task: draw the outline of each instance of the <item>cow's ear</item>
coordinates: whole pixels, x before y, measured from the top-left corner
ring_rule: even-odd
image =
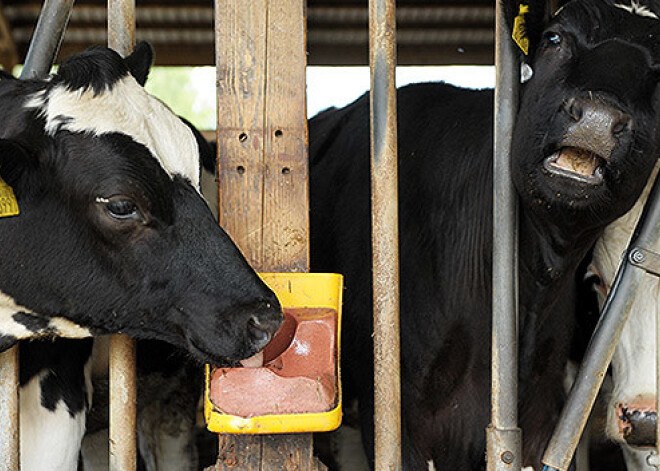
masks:
[[[525,60],[529,58],[538,45],[545,27],[550,17],[549,2],[545,0],[501,0],[504,14],[512,36],[512,40],[516,43]]]
[[[30,170],[36,168],[37,164],[37,159],[32,153],[16,141],[5,139],[0,139],[0,176],[10,187],[15,188],[20,186],[24,175]]]
[[[197,142],[199,148],[202,167],[208,171],[214,173],[216,164],[216,147],[215,142],[212,143],[206,140],[199,130],[191,123],[186,119],[180,116],[180,118],[191,130]]]
[[[137,43],[133,51],[129,56],[125,58],[125,62],[131,74],[143,87],[146,82],[147,78],[154,60],[154,51],[149,42],[142,41]]]

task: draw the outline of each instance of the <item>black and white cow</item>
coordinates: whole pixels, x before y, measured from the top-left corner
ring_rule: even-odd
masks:
[[[527,60],[534,74],[523,86],[512,147],[512,175],[519,198],[520,420],[524,439],[523,464],[539,470],[542,455],[565,398],[563,378],[573,330],[575,311],[575,270],[605,226],[630,209],[642,191],[660,152],[660,97],[658,93],[660,50],[660,25],[648,12],[660,12],[660,3],[623,0],[573,0],[550,19],[546,19],[545,1],[531,2],[525,20],[530,45]],[[419,84],[398,90],[400,268],[401,272],[402,418],[404,470],[478,470],[484,467],[485,433],[490,414],[491,274],[492,252],[492,90],[472,91],[441,84]],[[369,174],[369,99],[366,95],[341,110],[329,110],[310,121],[312,269],[344,273],[346,285],[342,369],[347,398],[358,397],[366,453],[373,459],[372,309]],[[518,1],[508,3],[510,21],[518,10]]]
[[[89,371],[91,340],[46,340],[57,335],[76,337],[122,332],[137,338],[165,341],[182,349],[198,362],[221,362],[246,358],[263,348],[283,319],[275,296],[251,269],[231,240],[218,226],[199,192],[199,148],[191,130],[162,103],[145,92],[142,87],[153,58],[150,46],[141,43],[126,60],[106,48],[95,48],[75,56],[61,66],[57,74],[45,80],[19,81],[4,73],[0,77],[0,176],[14,191],[21,214],[0,219],[0,242],[6,249],[0,255],[0,342],[3,350],[23,338],[40,337],[44,339],[21,343],[21,461],[24,470],[76,470],[90,391],[83,369]]]
[[[652,470],[645,460],[655,443],[657,417],[656,404],[656,314],[660,306],[660,280],[654,275],[644,274],[639,287],[631,300],[630,314],[614,353],[612,364],[613,389],[610,396],[608,411],[607,433],[610,438],[621,444],[628,471]],[[607,227],[595,246],[592,263],[593,271],[601,278],[596,285],[601,307],[605,301],[619,265],[647,200],[654,178],[652,178],[638,201],[630,211]],[[657,252],[660,247],[650,248]]]

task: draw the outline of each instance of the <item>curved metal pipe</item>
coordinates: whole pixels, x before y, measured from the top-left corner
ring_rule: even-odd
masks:
[[[603,310],[601,317],[590,342],[582,364],[542,461],[546,466],[548,471],[568,469],[581,435],[583,431],[626,321],[632,309],[633,300],[645,270],[660,275],[660,256],[650,251],[660,239],[660,179],[656,179],[649,197],[618,271]]]
[[[45,0],[37,24],[35,28],[20,78],[25,79],[39,78],[48,74],[55,60],[69,20],[73,6],[75,0]]]

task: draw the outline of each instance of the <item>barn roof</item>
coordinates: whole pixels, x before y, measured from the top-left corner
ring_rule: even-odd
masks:
[[[493,60],[493,44],[494,2],[483,0],[397,0],[398,64],[491,64]],[[156,63],[160,65],[212,65],[214,60],[213,0],[138,0],[136,9],[137,39],[149,40],[157,50]],[[307,0],[308,38],[309,65],[368,64],[367,0]],[[0,0],[0,63],[7,68],[23,59],[42,4],[42,0]],[[69,55],[94,44],[106,43],[106,0],[77,0],[61,49],[61,55]]]

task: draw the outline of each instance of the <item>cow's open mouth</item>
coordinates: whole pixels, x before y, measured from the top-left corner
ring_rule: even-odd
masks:
[[[575,147],[562,147],[544,160],[544,168],[551,173],[569,178],[577,181],[594,185],[602,183],[605,163],[605,159],[591,151]]]

